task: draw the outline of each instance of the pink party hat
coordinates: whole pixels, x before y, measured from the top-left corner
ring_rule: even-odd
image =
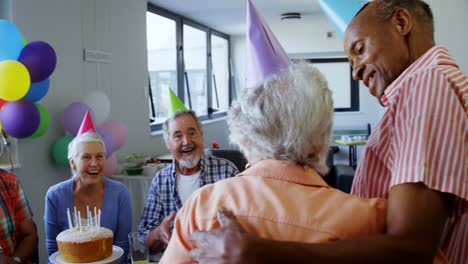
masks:
[[[87,132],[96,132],[96,130],[93,122],[89,111],[87,111],[84,117],[78,132],[77,135],[77,136]]]
[[[343,37],[345,31],[347,27],[350,23],[356,14],[360,12],[364,6],[366,6],[369,2],[369,0],[319,0],[319,3],[322,9],[341,37]]]
[[[288,56],[269,27],[250,0],[247,0],[247,16],[246,51],[246,80],[245,87],[250,88],[256,87],[260,84],[270,75],[278,72],[288,67],[289,63]]]

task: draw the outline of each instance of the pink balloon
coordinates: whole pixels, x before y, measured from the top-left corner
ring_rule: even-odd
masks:
[[[114,139],[114,151],[116,151],[120,149],[126,143],[127,139],[127,135],[128,131],[126,126],[120,121],[116,120],[110,120],[101,124],[100,128],[105,128],[109,130],[112,134]]]
[[[106,161],[104,171],[104,175],[107,176],[112,176],[115,172],[117,168],[118,163],[116,158],[115,155],[111,155]]]

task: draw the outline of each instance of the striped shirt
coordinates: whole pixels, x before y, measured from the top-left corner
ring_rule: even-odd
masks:
[[[458,65],[443,47],[435,45],[401,74],[385,91],[381,101],[388,108],[382,119],[371,135],[358,166],[353,186],[352,193],[361,197],[373,197],[388,198],[388,193],[391,187],[399,184],[421,182],[430,188],[442,192],[454,194],[456,198],[454,210],[448,220],[443,237],[442,249],[451,263],[468,264],[468,106],[468,76],[459,70]]]
[[[29,206],[27,199],[15,174],[0,168],[0,193],[1,197],[0,204],[0,245],[3,249],[6,256],[12,256],[18,243],[20,240],[19,226],[23,220],[32,218],[32,212]]]
[[[176,166],[174,160],[171,165],[166,167],[157,173],[152,182],[147,198],[139,226],[138,231],[140,239],[144,240],[151,230],[160,225],[163,219],[173,211],[177,212],[182,206],[182,202],[177,191],[176,174]],[[201,160],[200,183],[200,187],[224,179],[232,177],[238,174],[239,172],[236,166],[228,160],[204,154]],[[171,224],[171,231],[174,225]]]

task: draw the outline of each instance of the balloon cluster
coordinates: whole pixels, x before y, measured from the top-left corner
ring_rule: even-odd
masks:
[[[50,125],[50,115],[47,109],[41,104],[37,102],[47,94],[50,82],[49,78],[55,69],[57,60],[55,51],[48,43],[41,41],[36,41],[27,43],[15,25],[8,21],[0,19],[0,126],[6,133],[15,138],[36,138],[45,134]]]
[[[114,152],[120,149],[127,142],[127,128],[121,121],[108,119],[110,112],[110,101],[106,94],[97,90],[86,95],[82,101],[70,103],[63,112],[63,126],[65,130],[70,135],[66,135],[56,140],[52,147],[52,154],[54,162],[58,165],[69,167],[69,162],[67,157],[68,151],[68,145],[74,138],[77,134],[86,112],[90,112],[97,130],[104,142],[106,150],[106,162],[104,171],[106,176],[110,176],[115,172],[117,165],[117,161]]]

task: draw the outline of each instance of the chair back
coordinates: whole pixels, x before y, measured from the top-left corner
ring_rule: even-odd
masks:
[[[212,148],[211,153],[213,156],[223,158],[228,160],[234,163],[234,165],[238,168],[239,172],[245,171],[245,167],[247,163],[247,161],[243,154],[239,150],[231,149],[213,149]]]

